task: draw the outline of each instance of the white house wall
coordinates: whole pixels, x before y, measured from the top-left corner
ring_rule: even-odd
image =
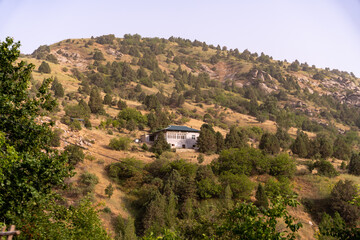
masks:
[[[171,146],[171,148],[186,148],[190,149],[197,148],[196,144],[197,142],[197,138],[199,137],[199,133],[195,132],[182,132],[168,131],[165,136],[167,141]]]

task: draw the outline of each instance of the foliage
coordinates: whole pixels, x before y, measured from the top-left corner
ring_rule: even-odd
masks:
[[[220,180],[224,187],[225,186],[229,185],[233,194],[233,197],[237,199],[243,199],[241,200],[249,199],[251,193],[254,187],[254,183],[245,175],[243,174],[239,175],[237,174],[233,174],[229,172],[225,172],[220,175]]]
[[[83,162],[85,155],[80,147],[76,145],[69,145],[64,148],[64,152],[66,155],[68,159],[70,165],[75,165],[80,162]]]
[[[290,178],[294,176],[296,169],[296,167],[294,159],[290,158],[288,154],[286,153],[282,153],[271,159],[270,170],[270,174],[273,176],[281,176],[290,177]]]
[[[268,199],[265,191],[264,188],[260,182],[258,185],[258,187],[255,196],[256,199],[255,204],[257,207],[267,209],[269,205]]]
[[[295,234],[303,224],[299,223],[295,223],[293,217],[288,212],[286,208],[288,206],[295,207],[299,204],[296,200],[279,198],[273,200],[269,209],[259,209],[251,203],[240,203],[233,209],[227,212],[225,216],[225,221],[222,225],[218,227],[216,234],[221,239],[295,239]],[[286,230],[279,232],[277,229],[277,218],[284,218],[286,225]]]
[[[151,151],[159,155],[160,155],[165,151],[167,151],[171,149],[170,144],[166,141],[164,133],[160,132],[161,133],[157,134],[157,137],[152,147],[151,146]]]
[[[246,132],[242,129],[237,128],[236,126],[232,126],[230,129],[229,133],[226,135],[225,142],[225,146],[228,148],[242,148],[248,146],[247,143],[247,136]]]
[[[109,197],[107,198],[111,198],[111,196],[112,196],[114,192],[114,188],[112,184],[110,182],[109,185],[106,186],[105,191],[105,195]]]
[[[319,160],[321,161],[316,161],[314,164],[314,166],[317,170],[319,175],[325,176],[328,177],[334,177],[339,175],[339,174],[334,167],[329,161],[325,160]]]
[[[198,138],[197,140],[197,144],[199,148],[199,151],[203,153],[211,153],[217,151],[216,140],[215,132],[211,126],[207,124],[203,124],[200,129],[200,133]]]
[[[54,95],[57,97],[64,97],[64,90],[62,85],[58,80],[56,77],[55,78],[52,84],[51,89],[52,90],[54,91]]]
[[[44,61],[40,64],[40,65],[38,69],[39,72],[42,73],[47,73],[47,74],[51,73],[51,69],[48,63]]]
[[[95,86],[91,91],[90,95],[90,99],[89,100],[88,105],[91,111],[91,113],[99,114],[103,114],[105,111],[103,107],[102,101],[103,102],[98,89]]]
[[[106,167],[107,172],[110,178],[118,182],[122,183],[129,179],[138,177],[142,174],[143,164],[142,162],[134,158],[126,158],[121,160],[121,162],[114,163]]]
[[[265,191],[267,195],[270,199],[277,198],[275,197],[281,196],[285,198],[287,198],[290,196],[294,195],[292,189],[292,185],[289,179],[285,177],[280,177],[277,179],[273,177],[270,177],[265,183]]]
[[[114,150],[120,151],[121,150],[128,150],[130,146],[131,140],[130,138],[126,137],[117,137],[119,138],[114,138],[110,140],[109,147]]]
[[[261,138],[259,145],[259,148],[270,154],[275,154],[279,153],[280,149],[280,145],[278,140],[276,136],[270,133],[264,133]]]
[[[223,172],[230,172],[236,174],[242,174],[249,175],[257,173],[261,174],[269,172],[270,166],[270,162],[269,157],[264,154],[264,153],[257,149],[248,147],[249,148],[235,149],[223,150],[220,154],[219,158],[212,162],[212,167],[213,171],[217,174],[221,174]]]
[[[99,183],[99,181],[98,177],[94,174],[87,172],[83,172],[79,177],[79,185],[83,188],[83,192],[85,195],[93,192],[95,188],[95,185]]]
[[[299,131],[295,140],[291,147],[291,149],[294,154],[298,154],[299,157],[307,157],[310,151],[310,142],[306,133],[304,133],[301,131]]]
[[[119,113],[118,115],[118,119],[122,119],[128,121],[133,121],[137,124],[142,123],[146,123],[147,120],[146,117],[141,114],[141,112],[136,110],[136,109],[127,107],[129,108],[122,109]]]
[[[351,204],[351,202],[358,193],[357,187],[351,181],[347,180],[343,181],[341,180],[337,182],[332,191],[330,197],[330,201],[331,209],[339,213],[341,217],[345,220],[345,222],[352,225],[356,223],[359,218],[360,214],[360,207],[355,205]]]
[[[350,162],[348,167],[349,173],[355,175],[359,176],[360,174],[360,154],[353,153],[351,157]]]

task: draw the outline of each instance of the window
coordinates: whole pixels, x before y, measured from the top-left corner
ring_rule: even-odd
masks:
[[[196,140],[195,139],[195,135],[192,135],[192,139]]]
[[[183,143],[182,148],[186,148],[185,143],[184,145]]]

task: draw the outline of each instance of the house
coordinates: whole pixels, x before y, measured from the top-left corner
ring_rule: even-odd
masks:
[[[200,132],[200,130],[195,129],[184,126],[177,126],[171,125],[166,128],[160,130],[151,134],[144,135],[142,138],[142,141],[148,143],[152,144],[156,139],[159,134],[164,134],[166,141],[170,144],[171,148],[197,149],[197,140],[199,136]]]

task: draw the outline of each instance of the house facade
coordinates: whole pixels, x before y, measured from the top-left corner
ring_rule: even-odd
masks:
[[[156,139],[159,134],[164,134],[166,141],[170,144],[171,148],[197,149],[197,140],[199,136],[200,132],[199,130],[191,128],[184,126],[177,126],[171,125],[167,127],[152,134],[145,135],[142,140],[144,142],[152,144]]]

